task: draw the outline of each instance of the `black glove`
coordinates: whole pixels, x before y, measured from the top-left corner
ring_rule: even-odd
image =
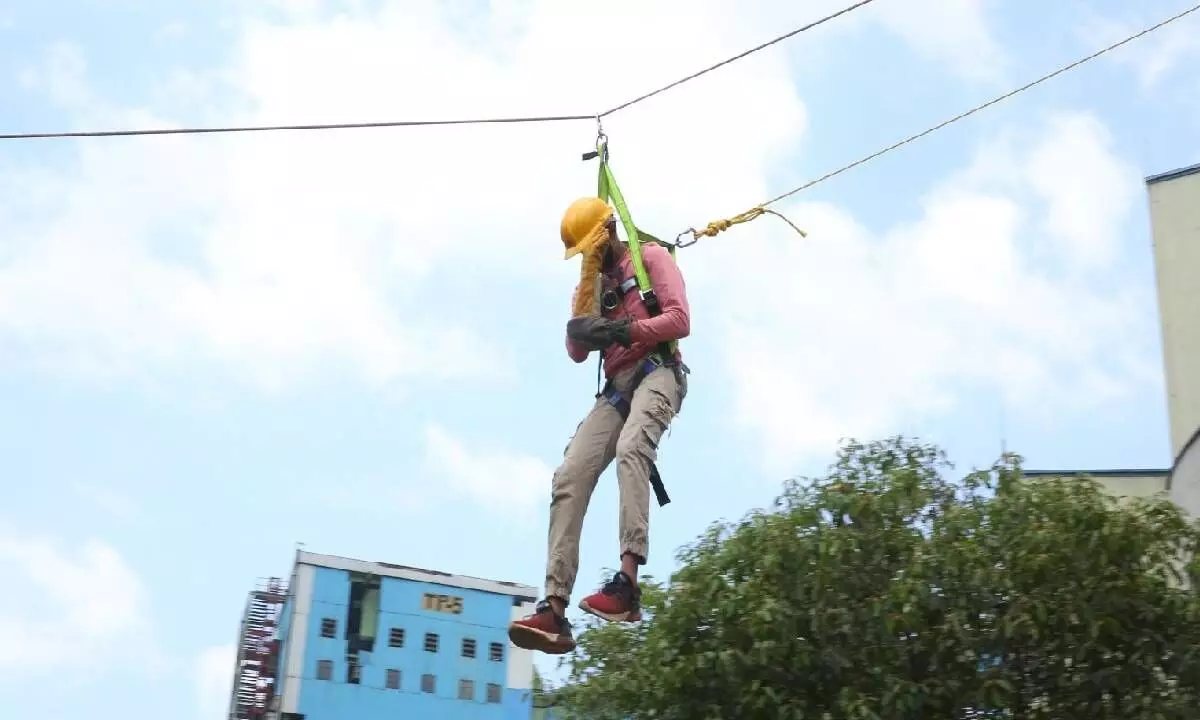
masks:
[[[616,319],[609,319],[593,316],[574,317],[567,322],[567,335],[573,340],[587,346],[593,350],[602,350],[615,343],[627,348],[631,347],[631,320],[627,317]]]

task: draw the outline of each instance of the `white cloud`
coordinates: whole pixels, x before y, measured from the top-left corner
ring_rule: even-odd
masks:
[[[76,482],[71,485],[71,491],[84,503],[90,506],[95,510],[117,521],[128,522],[138,519],[141,515],[141,506],[133,496],[126,492],[116,488],[89,482]]]
[[[426,429],[426,462],[427,472],[441,476],[446,482],[445,487],[453,494],[464,497],[482,506],[492,508],[503,507],[507,510],[521,512],[541,505],[548,501],[554,468],[538,458],[491,447],[471,448],[439,426],[434,425]]]
[[[1113,62],[1133,68],[1144,90],[1152,89],[1166,76],[1200,56],[1200,33],[1196,31],[1198,16],[1192,14],[1156,31],[1151,35],[1131,43],[1112,55]],[[1080,32],[1092,44],[1098,46],[1116,41],[1141,30],[1165,18],[1168,13],[1184,10],[1181,6],[1174,11],[1154,9],[1152,13],[1142,12],[1150,6],[1131,6],[1124,11],[1124,15],[1137,14],[1136,18],[1121,19],[1107,16],[1094,16],[1081,23]]]
[[[437,492],[428,486],[414,483],[405,483],[393,473],[380,473],[348,478],[335,486],[319,480],[299,481],[282,501],[290,504],[295,512],[333,513],[364,518],[377,515],[395,521],[398,517],[411,518],[427,516],[440,499]]]
[[[15,533],[0,526],[0,574],[7,579],[0,601],[0,667],[8,676],[70,669],[77,672],[100,672],[111,660],[139,658],[144,671],[157,663],[151,651],[147,596],[141,581],[116,550],[101,542],[90,539],[70,553],[48,539]]]
[[[6,167],[0,181],[0,216],[8,220],[0,246],[0,352],[21,362],[88,377],[167,375],[214,367],[264,390],[283,390],[317,373],[349,374],[380,386],[419,375],[445,378],[513,372],[498,335],[478,332],[495,299],[549,276],[568,287],[575,268],[561,261],[554,230],[563,205],[592,186],[594,170],[577,159],[593,140],[593,126],[581,124],[87,140],[67,170],[37,165]],[[654,4],[618,0],[601,6],[545,0],[492,3],[491,14],[466,15],[434,1],[366,4],[278,1],[269,6],[238,6],[240,34],[226,66],[209,73],[165,72],[165,87],[149,99],[187,99],[191,123],[242,124],[592,112],[691,71],[837,5],[804,8],[769,0],[742,9],[718,2]],[[697,218],[763,195],[765,169],[801,139],[806,111],[795,91],[785,53],[768,51],[631,109],[608,122],[616,166],[640,221],[670,233],[666,218]],[[78,51],[62,45],[25,78],[70,110],[74,126],[177,126],[160,111],[109,108],[90,93]],[[911,41],[938,47],[968,27],[975,47],[984,47],[981,15],[969,8]],[[887,12],[875,19],[910,36]],[[456,280],[474,294],[456,301]]]
[[[166,23],[155,32],[154,38],[157,43],[167,44],[180,41],[186,39],[189,33],[189,28],[186,23],[176,21]]]
[[[1068,270],[1090,270],[1111,265],[1121,248],[1123,235],[1119,230],[1121,223],[1143,190],[1137,168],[1115,156],[1110,133],[1097,118],[1087,115],[1067,115],[1053,118],[1043,136],[1031,149],[1025,159],[1025,175],[1031,187],[1046,206],[1043,228],[1050,236]]]
[[[1141,180],[1135,170],[1113,155],[1104,127],[1092,116],[1075,114],[1052,117],[1035,137],[981,150],[975,164],[925,194],[920,218],[875,236],[834,205],[799,203],[785,209],[812,233],[806,242],[765,242],[761,234],[740,237],[738,252],[710,249],[729,277],[754,277],[755,306],[726,312],[728,365],[734,375],[740,424],[758,437],[773,467],[782,470],[798,457],[828,451],[843,436],[866,437],[913,427],[913,422],[952,410],[970,389],[999,390],[1007,402],[1027,410],[1097,406],[1131,390],[1146,377],[1147,348],[1132,339],[1153,299],[1112,283],[1111,274]]]
[[[594,185],[594,167],[577,159],[592,144],[594,126],[584,123],[86,141],[67,173],[29,165],[0,174],[0,211],[17,230],[0,240],[0,349],[22,361],[74,373],[142,376],[216,367],[265,390],[285,389],[317,373],[345,374],[382,386],[416,376],[448,378],[513,372],[495,316],[516,303],[528,313],[557,312],[528,304],[543,282],[570,288],[575,265],[562,262],[554,230],[562,207]],[[1112,264],[1137,180],[1112,157],[1105,131],[1093,118],[1064,115],[1018,153],[1023,137],[981,152],[972,167],[926,194],[921,219],[874,235],[836,206],[799,205],[793,214],[813,235],[802,243],[768,219],[739,230],[737,243],[714,243],[687,261],[693,296],[728,295],[730,277],[754,277],[760,303],[696,313],[697,338],[707,343],[727,327],[741,425],[761,436],[772,457],[826,450],[842,434],[868,435],[955,407],[965,383],[999,387],[1012,402],[1068,402],[1120,392],[1143,358],[1114,344],[1134,311],[1124,296],[1094,288],[1094,275]],[[239,38],[225,68],[190,78],[168,73],[169,92],[185,92],[204,123],[245,124],[589,112],[604,108],[841,5],[801,6],[763,0],[751,10],[718,2],[643,4],[617,0],[603,7],[538,0],[493,3],[490,14],[464,15],[434,0],[365,5],[279,1],[269,8],[243,5]],[[614,165],[638,223],[669,238],[681,226],[749,206],[772,193],[766,171],[799,145],[808,118],[785,53],[766,51],[607,119]],[[981,2],[923,2],[907,13],[877,3],[839,24],[880,23],[947,67],[970,74],[1003,65]],[[171,124],[153,112],[106,108],[91,98],[79,114],[84,63],[60,48],[37,78],[84,123],[99,126]],[[430,433],[430,452],[451,460],[461,491],[494,498],[497,474],[436,427]],[[521,496],[544,494],[546,467],[526,459]],[[663,48],[669,53],[595,52],[601,42],[625,49]]]
[[[232,644],[207,647],[197,657],[195,663],[195,703],[197,720],[218,720],[225,717],[228,710],[231,695],[233,674],[237,655],[236,646]]]
[[[983,0],[908,0],[904,2],[877,2],[872,8],[886,25],[911,44],[915,51],[941,66],[970,80],[997,81],[1002,79],[1008,67],[1008,58],[992,34],[987,19],[988,3]]]
[[[91,100],[90,92],[83,80],[87,64],[81,49],[74,43],[59,41],[49,46],[39,65],[27,65],[18,73],[18,83],[25,88],[39,88],[58,104],[76,110],[80,109]]]
[[[343,373],[381,385],[420,375],[445,378],[512,372],[494,313],[517,302],[529,313],[558,312],[525,305],[545,281],[569,288],[576,266],[562,262],[554,231],[561,207],[594,183],[594,167],[578,162],[595,129],[585,123],[87,141],[67,174],[29,165],[1,175],[0,211],[19,229],[0,243],[0,347],[21,360],[75,373],[145,376],[215,366],[263,389],[284,389],[316,373]],[[687,261],[693,296],[727,294],[730,275],[755,278],[762,304],[697,313],[697,345],[728,327],[736,357],[739,416],[779,458],[805,449],[822,452],[842,433],[868,434],[953,408],[965,382],[999,386],[1013,402],[1117,393],[1142,359],[1110,344],[1132,312],[1122,296],[1097,292],[1094,274],[1110,266],[1120,246],[1118,227],[1138,190],[1128,168],[1113,160],[1104,128],[1092,118],[1064,115],[1037,138],[1016,138],[981,152],[972,166],[926,195],[920,220],[874,235],[837,207],[801,205],[792,213],[813,235],[802,242],[768,219],[739,230],[737,243],[713,243]],[[757,13],[713,1],[690,5],[610,3],[603,8],[539,0],[513,0],[467,18],[435,1],[360,6],[305,2],[244,9],[236,48],[220,73],[168,76],[169,92],[184,92],[206,123],[268,123],[592,112],[841,5],[799,8],[763,0]],[[687,224],[741,209],[771,194],[766,171],[798,146],[808,119],[784,52],[766,51],[607,119],[615,167],[637,220],[665,237]],[[906,14],[879,3],[838,24],[880,23],[944,65],[969,74],[1004,65],[981,2],[938,4],[928,0]],[[41,76],[60,102],[80,98],[82,64],[60,49]],[[429,446],[470,470],[460,487],[488,497],[491,478],[456,441],[434,428]],[[97,126],[170,124],[154,113],[105,108],[92,101],[76,121]],[[660,48],[664,38],[687,38],[656,58],[633,52],[598,53],[586,37],[597,26],[624,48]],[[529,461],[527,469],[531,497],[544,491],[545,469]],[[1089,364],[1097,353],[1107,356],[1108,371]],[[940,15],[947,23],[916,23],[924,15]]]

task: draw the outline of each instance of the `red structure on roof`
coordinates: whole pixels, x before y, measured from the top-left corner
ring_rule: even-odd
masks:
[[[260,582],[257,588],[249,593],[240,628],[234,679],[228,720],[264,720],[276,691],[279,662],[279,641],[275,638],[287,592],[281,579],[272,577]]]

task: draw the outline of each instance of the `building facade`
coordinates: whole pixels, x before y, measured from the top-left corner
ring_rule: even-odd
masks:
[[[1109,493],[1119,497],[1146,497],[1166,491],[1172,500],[1191,516],[1200,516],[1200,404],[1200,164],[1146,177],[1162,344],[1172,461],[1171,468],[1158,470],[1109,470],[1025,471],[1029,477],[1088,475],[1100,482]]]
[[[1156,281],[1168,405],[1172,456],[1178,456],[1200,426],[1200,164],[1146,178],[1155,262]]]
[[[536,591],[532,587],[383,563],[299,551],[274,629],[274,637],[256,683],[271,687],[261,715],[266,720],[328,720],[396,718],[527,720],[532,712],[533,656],[508,642],[507,625],[515,617],[531,612]]]
[[[1170,472],[1164,469],[1127,469],[1115,470],[1083,470],[1061,471],[1026,470],[1022,473],[1025,478],[1070,477],[1078,477],[1087,476],[1099,483],[1105,492],[1118,498],[1144,498],[1151,497],[1167,489],[1167,483]]]
[[[1153,176],[1146,180],[1149,198],[1170,432],[1171,450],[1174,460],[1165,487],[1173,501],[1192,516],[1200,516],[1200,408],[1200,164]]]

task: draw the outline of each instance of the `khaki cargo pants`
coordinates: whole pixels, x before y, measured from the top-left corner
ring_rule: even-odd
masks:
[[[546,578],[546,595],[569,601],[578,570],[579,543],[584,517],[598,479],[612,461],[616,459],[619,490],[619,532],[620,556],[630,552],[644,565],[648,552],[648,529],[650,494],[650,468],[657,458],[657,449],[662,436],[679,410],[687,393],[686,375],[679,375],[683,382],[677,381],[675,369],[660,366],[645,377],[630,398],[630,413],[625,422],[604,397],[597,398],[596,404],[580,424],[565,450],[563,460],[553,477],[549,524]],[[612,380],[614,388],[626,394],[638,365],[616,375]]]

